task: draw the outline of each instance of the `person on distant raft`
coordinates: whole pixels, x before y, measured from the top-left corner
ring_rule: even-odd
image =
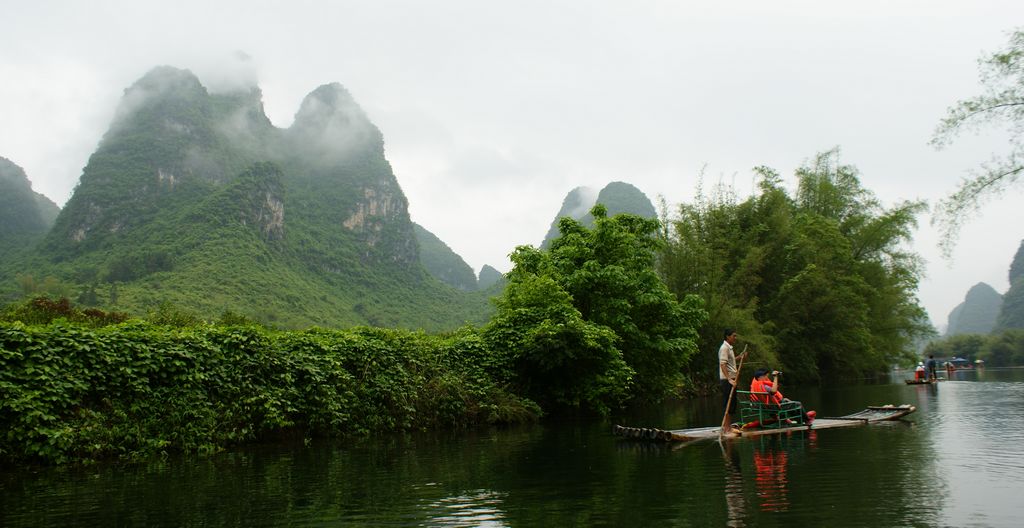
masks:
[[[923,363],[920,361],[915,369],[915,381],[926,381],[926,371]]]
[[[726,328],[724,332],[724,340],[719,350],[719,365],[720,387],[722,395],[722,404],[725,415],[723,433],[729,433],[731,428],[731,420],[736,408],[736,398],[732,396],[732,391],[737,382],[738,371],[736,365],[736,357],[734,353],[734,345],[739,336],[732,328]],[[740,360],[745,356],[745,352],[739,356]]]
[[[801,402],[790,400],[783,395],[779,389],[778,375],[781,373],[777,371],[771,371],[772,379],[768,379],[769,369],[759,368],[754,373],[754,377],[751,382],[750,393],[763,393],[750,395],[751,400],[759,403],[779,405],[790,404],[797,406],[801,413],[804,423],[810,425],[814,420],[816,415],[816,411],[807,411]]]
[[[937,363],[933,355],[930,354],[925,364],[926,369],[929,380],[937,380]]]

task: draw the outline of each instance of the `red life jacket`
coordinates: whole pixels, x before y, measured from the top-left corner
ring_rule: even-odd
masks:
[[[766,380],[762,381],[756,378],[752,380],[750,391],[753,393],[770,393],[768,394],[751,394],[750,397],[752,401],[763,403],[773,403],[777,405],[781,403],[783,397],[780,392],[777,391],[773,393],[769,390],[773,385],[771,381]]]

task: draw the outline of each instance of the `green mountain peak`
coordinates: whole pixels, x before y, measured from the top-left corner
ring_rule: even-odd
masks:
[[[465,294],[436,280],[424,270],[406,198],[384,154],[382,134],[340,83],[320,85],[303,100],[291,127],[276,129],[265,115],[259,88],[211,94],[190,71],[165,66],[153,69],[126,90],[113,123],[83,171],[77,187],[38,252],[47,271],[102,293],[106,282],[119,293],[99,300],[117,309],[141,312],[166,299],[211,317],[226,309],[293,326],[366,324],[440,329],[485,319],[490,310],[485,296]]]

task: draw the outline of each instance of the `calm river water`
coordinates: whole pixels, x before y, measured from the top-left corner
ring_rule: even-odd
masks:
[[[83,469],[25,468],[0,472],[0,526],[518,526],[873,526],[1024,526],[1024,370],[962,371],[934,386],[906,386],[899,372],[888,383],[783,390],[825,417],[851,413],[868,405],[911,403],[919,410],[902,421],[728,442],[711,441],[679,447],[619,440],[610,433],[612,423],[673,429],[709,425],[721,419],[714,400],[679,402],[598,423],[562,423],[455,434],[402,436],[350,443],[324,441],[240,449],[203,459],[179,458],[133,466],[107,465]]]

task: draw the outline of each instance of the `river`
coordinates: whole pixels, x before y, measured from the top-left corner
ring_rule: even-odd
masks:
[[[434,434],[397,435],[351,442],[325,440],[245,447],[205,458],[177,457],[135,465],[104,464],[83,468],[9,468],[0,473],[0,526],[480,526],[503,527],[566,526],[947,526],[1022,526],[1024,515],[1024,368],[956,372],[951,380],[931,386],[906,386],[898,372],[887,382],[816,388],[796,387],[782,390],[823,417],[847,414],[869,405],[911,403],[918,411],[900,421],[725,442],[710,441],[684,446],[622,440],[610,434],[612,423],[668,429],[710,425],[721,419],[715,399],[677,402],[600,421],[566,421],[532,426]]]

